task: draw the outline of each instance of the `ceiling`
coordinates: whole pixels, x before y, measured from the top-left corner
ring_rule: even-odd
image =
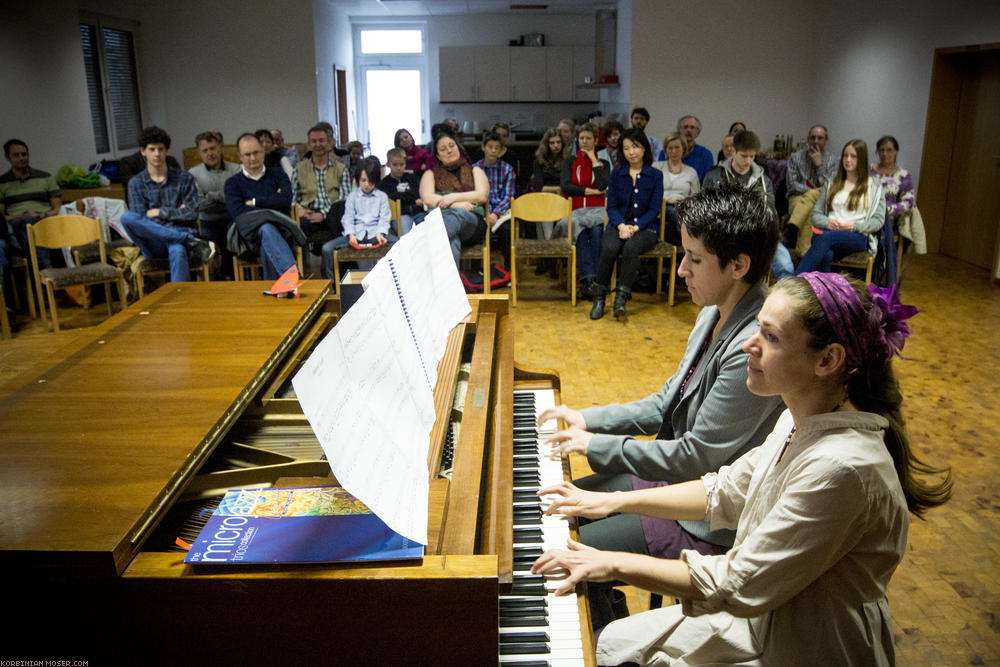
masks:
[[[348,16],[379,17],[408,16],[425,16],[516,13],[521,14],[572,14],[591,15],[598,9],[613,9],[617,3],[613,0],[327,0],[332,4],[344,11]]]

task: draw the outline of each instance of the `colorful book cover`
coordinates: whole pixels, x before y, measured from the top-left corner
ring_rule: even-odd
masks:
[[[228,491],[185,557],[186,563],[280,563],[385,560],[422,558],[425,547],[394,532],[365,505],[339,486],[294,488],[238,489]]]

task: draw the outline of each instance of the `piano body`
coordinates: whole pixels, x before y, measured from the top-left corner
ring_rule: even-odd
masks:
[[[262,298],[263,283],[170,283],[95,328],[16,340],[0,354],[0,446],[3,456],[0,558],[13,584],[12,613],[1,642],[4,658],[86,659],[92,664],[389,664],[480,665],[497,663],[498,596],[511,591],[514,567],[512,528],[512,394],[515,387],[559,389],[557,376],[516,369],[507,297],[472,298],[473,314],[451,331],[434,395],[437,414],[430,445],[429,542],[424,559],[399,563],[212,566],[183,564],[184,552],[173,548],[176,515],[233,487],[320,484],[330,472],[294,398],[275,398],[318,339],[335,323],[340,306],[327,285],[315,281],[304,284],[300,300]],[[594,664],[589,615],[583,595],[578,604],[586,664]],[[444,452],[448,431],[457,431],[450,478],[437,473]],[[452,397],[463,396],[460,421]]]

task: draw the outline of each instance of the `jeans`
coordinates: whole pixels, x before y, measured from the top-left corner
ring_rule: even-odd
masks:
[[[456,266],[458,266],[462,247],[475,245],[484,239],[486,231],[485,221],[478,215],[471,211],[455,208],[441,209],[444,224],[448,236]]]
[[[779,241],[776,250],[772,263],[772,271],[777,279],[779,279],[795,275],[795,268],[788,249]]]
[[[27,232],[27,225],[36,223],[40,218],[30,215],[23,215],[19,217],[11,219],[8,223],[11,235],[11,238],[14,242],[10,250],[13,251],[20,250],[19,254],[27,259],[29,266],[31,265],[29,242]],[[53,265],[51,257],[51,252],[48,248],[37,247],[36,252],[40,269],[51,268]]]
[[[334,254],[336,250],[347,247],[350,243],[349,236],[343,235],[324,243],[322,247],[322,274],[325,279],[330,280],[339,280],[340,276],[334,276]],[[384,234],[388,246],[391,246],[398,241],[398,237],[390,233]],[[358,238],[359,243],[365,242],[369,237]],[[369,241],[375,242],[376,238],[372,236]]]
[[[604,232],[602,240],[602,248],[598,269],[597,282],[606,289],[610,286],[611,275],[620,254],[621,264],[617,280],[618,287],[625,291],[630,291],[638,276],[639,256],[655,247],[658,241],[657,233],[648,229],[640,230],[627,239],[621,239],[619,235],[618,226],[608,225]]]
[[[143,256],[149,259],[168,258],[170,268],[170,281],[175,282],[190,281],[190,275],[186,242],[194,238],[188,229],[158,222],[131,210],[124,213],[121,219],[121,223],[141,252]]]
[[[796,270],[796,274],[819,270],[827,273],[831,270],[832,261],[837,257],[841,257],[868,249],[868,236],[857,232],[835,230],[823,230],[822,234],[813,234],[809,249],[800,261]]]
[[[399,223],[399,231],[400,235],[408,233],[414,225],[420,224],[424,219],[427,213],[419,212],[414,215],[402,214]]]
[[[258,237],[260,241],[260,258],[262,266],[262,276],[264,280],[276,280],[296,262],[295,258],[289,245],[275,225],[271,223],[265,223],[258,228]]]
[[[604,233],[603,226],[598,225],[581,230],[576,243],[578,275],[581,280],[594,279],[597,274],[598,263],[601,255],[601,239]]]

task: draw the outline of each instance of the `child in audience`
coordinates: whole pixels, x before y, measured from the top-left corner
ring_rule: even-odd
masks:
[[[410,172],[416,172],[419,180],[419,176],[425,170],[432,167],[432,161],[431,154],[416,144],[411,134],[405,128],[401,128],[394,134],[394,146],[404,151],[406,170]]]
[[[407,156],[404,148],[393,148],[387,152],[387,164],[391,172],[378,183],[378,189],[386,194],[390,200],[399,200],[401,205],[401,217],[398,231],[400,235],[406,234],[414,224],[419,224],[425,216],[423,209],[423,203],[419,196],[419,177],[411,171],[406,171],[407,163]]]
[[[357,247],[368,245],[391,245],[399,239],[389,232],[390,216],[389,202],[386,193],[376,188],[381,172],[381,164],[375,156],[369,156],[361,161],[353,175],[356,186],[347,197],[345,204],[345,211],[342,219],[343,231],[342,235],[325,243],[322,248],[322,268],[324,277],[331,280],[339,278],[333,272],[333,255],[336,250],[350,245]]]

